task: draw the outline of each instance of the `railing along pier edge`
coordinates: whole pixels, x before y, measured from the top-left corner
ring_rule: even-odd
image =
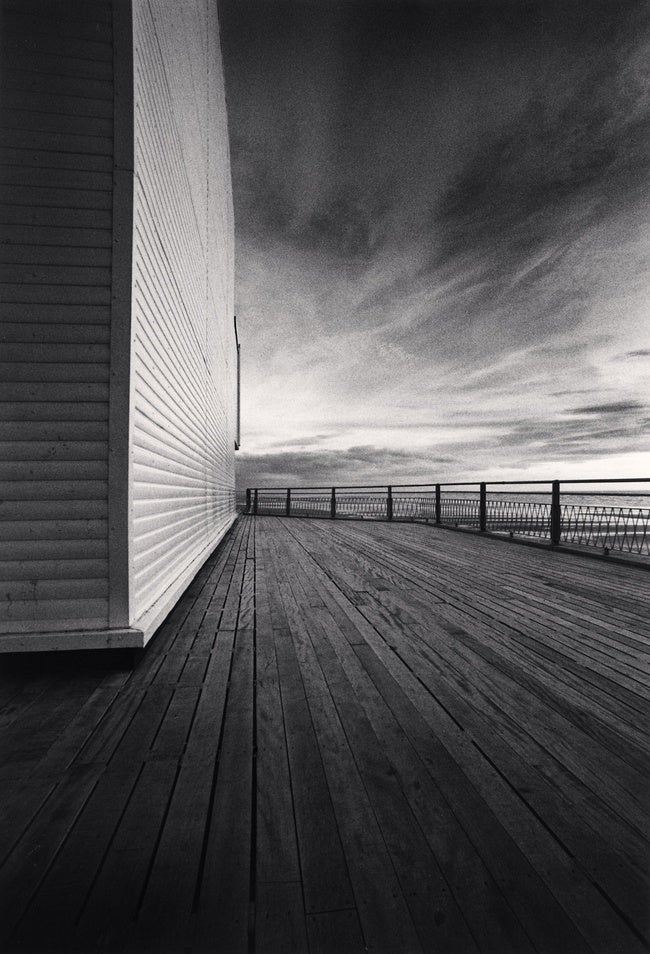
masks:
[[[573,544],[598,547],[606,557],[614,549],[645,556],[650,554],[650,506],[650,477],[524,480],[461,481],[429,483],[246,488],[245,513],[255,515],[283,515],[289,517],[327,517],[331,519],[368,519],[394,521],[421,521],[441,527],[516,537],[532,537],[553,547]],[[566,503],[564,497],[579,498],[587,495],[611,498],[635,498],[643,500],[643,506],[624,506]],[[628,487],[642,484],[643,490],[610,490],[615,485]],[[542,501],[522,500],[526,497],[543,497]],[[520,500],[502,499],[507,494]]]

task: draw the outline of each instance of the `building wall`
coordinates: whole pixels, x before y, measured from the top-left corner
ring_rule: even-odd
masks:
[[[104,0],[2,0],[2,101],[0,246],[0,633],[105,628],[108,620],[108,410],[111,295],[113,134],[113,43],[111,3]]]
[[[215,0],[0,0],[2,51],[2,106],[0,247],[0,650],[143,645],[234,520],[234,447],[236,420],[236,348],[233,324],[233,223],[225,101]]]
[[[135,174],[133,236],[133,284],[131,382],[130,589],[131,623],[149,633],[166,613],[234,519],[234,449],[236,418],[236,353],[233,320],[233,222],[226,110],[215,0],[185,0],[181,5],[160,0],[137,0],[134,4]]]

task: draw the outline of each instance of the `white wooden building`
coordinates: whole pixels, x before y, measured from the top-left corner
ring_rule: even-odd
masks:
[[[235,519],[234,452],[237,436],[237,345],[233,317],[233,219],[226,109],[216,0],[2,0],[2,219],[0,227],[0,651],[141,646],[146,643]]]

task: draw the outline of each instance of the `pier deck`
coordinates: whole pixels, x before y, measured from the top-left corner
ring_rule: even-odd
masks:
[[[0,949],[4,951],[299,952],[467,952],[575,954],[643,951],[648,929],[649,573],[641,569],[416,525],[242,517],[205,566],[133,669],[92,656],[0,658]]]

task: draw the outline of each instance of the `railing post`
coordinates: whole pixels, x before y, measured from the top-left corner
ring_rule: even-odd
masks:
[[[335,519],[336,515],[336,488],[333,487],[331,491],[330,514],[331,519]]]
[[[393,521],[393,508],[392,487],[388,485],[387,492],[387,517],[388,521]]]
[[[441,485],[436,483],[435,488],[435,521],[436,525],[440,525],[441,521]]]
[[[257,515],[258,513],[258,489],[254,489],[253,515]]]
[[[251,509],[251,489],[247,487],[246,494],[246,513],[250,515]]]
[[[289,517],[291,513],[291,489],[288,487],[286,497],[286,516]]]
[[[552,482],[551,503],[551,524],[550,528],[551,546],[559,545],[561,538],[561,516],[560,493],[560,482],[556,480]]]
[[[486,495],[486,483],[481,481],[479,491],[479,528],[480,532],[485,532],[487,527],[487,518]]]

